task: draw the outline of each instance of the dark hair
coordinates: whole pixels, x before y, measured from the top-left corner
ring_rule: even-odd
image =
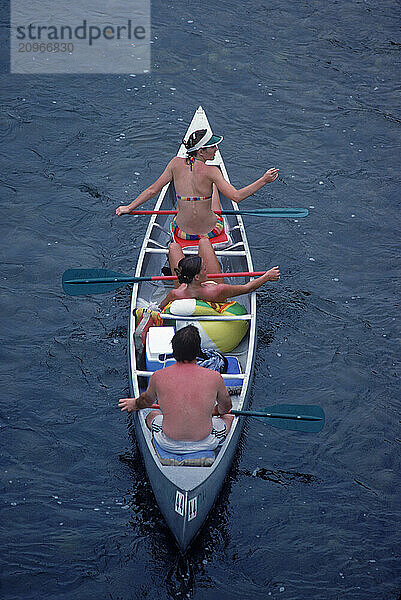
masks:
[[[207,129],[203,129],[201,130],[197,130],[195,131],[191,134],[186,142],[183,139],[183,143],[187,151],[187,153],[188,157],[192,156],[196,156],[196,155],[198,151],[196,150],[191,152],[191,148],[195,146],[202,138],[206,133]]]
[[[174,269],[176,273],[180,284],[184,283],[189,284],[191,283],[195,275],[199,274],[202,266],[202,260],[200,256],[197,255],[193,256],[188,256],[181,259],[178,264],[177,268]]]
[[[196,357],[202,354],[200,336],[197,328],[193,325],[189,325],[176,332],[172,339],[173,357],[179,362],[190,362],[196,359]]]

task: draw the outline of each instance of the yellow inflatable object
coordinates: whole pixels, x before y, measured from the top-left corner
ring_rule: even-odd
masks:
[[[249,327],[248,321],[225,321],[176,321],[176,328],[178,329],[192,323],[198,327],[201,337],[201,344],[203,348],[210,348],[219,350],[221,352],[229,352],[236,348],[247,332]],[[179,316],[228,315],[241,315],[246,314],[246,310],[243,306],[236,302],[216,303],[206,302],[202,300],[188,299],[182,300],[175,300],[165,307],[162,312]]]

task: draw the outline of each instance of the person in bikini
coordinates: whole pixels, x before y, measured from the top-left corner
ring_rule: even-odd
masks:
[[[201,237],[199,241],[199,255],[185,257],[179,244],[174,242],[170,244],[169,253],[169,259],[172,272],[177,274],[178,279],[175,283],[175,287],[160,304],[161,310],[173,300],[193,298],[210,302],[225,302],[227,299],[249,293],[256,290],[268,281],[278,281],[280,277],[279,267],[275,267],[267,271],[261,276],[244,284],[236,284],[232,285],[224,283],[224,278],[209,279],[206,273],[221,273],[221,268],[210,240],[206,237]]]
[[[183,142],[187,151],[187,158],[175,157],[170,161],[162,175],[149,187],[145,190],[132,202],[128,205],[119,206],[116,210],[116,214],[120,216],[136,209],[148,200],[157,195],[166,184],[173,180],[177,196],[177,205],[178,213],[173,222],[173,231],[176,237],[189,240],[197,240],[202,235],[212,239],[220,235],[223,230],[223,222],[222,217],[213,211],[220,211],[219,192],[234,202],[238,203],[255,193],[265,185],[276,180],[278,176],[278,169],[272,168],[265,172],[263,176],[245,187],[238,190],[225,180],[219,168],[205,162],[214,160],[218,144],[223,140],[222,136],[213,135],[210,129],[202,129],[194,132],[189,136],[188,140]]]
[[[151,407],[157,400],[161,410],[151,410],[146,418],[146,423],[160,447],[167,451],[183,454],[203,450],[213,450],[223,443],[232,423],[233,416],[228,414],[233,406],[221,375],[217,372],[197,365],[196,358],[201,351],[199,333],[196,327],[190,325],[176,332],[172,340],[173,355],[177,362],[170,366],[154,372],[150,378],[147,390],[137,398],[120,398],[118,405],[122,411],[133,411]]]

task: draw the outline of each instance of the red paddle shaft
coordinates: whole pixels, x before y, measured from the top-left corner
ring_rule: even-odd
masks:
[[[179,212],[176,210],[133,210],[129,213],[127,214],[138,215],[171,215],[176,214]],[[220,213],[221,211],[216,210],[215,213]]]
[[[254,277],[258,277],[264,275],[265,271],[261,272],[245,272],[223,273],[207,274],[208,278],[240,277],[245,276]],[[146,279],[150,281],[165,280],[177,280],[177,276],[170,275],[172,276],[150,276]]]

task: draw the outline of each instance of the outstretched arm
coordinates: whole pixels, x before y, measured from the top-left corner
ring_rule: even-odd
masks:
[[[119,217],[124,214],[128,214],[132,210],[134,210],[147,201],[157,195],[166,184],[170,182],[173,178],[173,171],[172,164],[175,159],[172,159],[160,177],[150,186],[145,190],[133,201],[128,205],[124,205],[120,206],[116,209],[116,213]]]
[[[221,193],[229,199],[237,203],[248,197],[256,192],[268,183],[273,182],[278,176],[278,169],[272,168],[265,172],[263,176],[254,182],[245,187],[238,190],[225,180],[220,170],[216,167],[212,167],[210,171],[211,175],[211,180],[217,187]]]
[[[244,284],[231,285],[229,284],[218,284],[215,286],[210,286],[210,290],[213,294],[213,301],[219,302],[223,302],[228,298],[239,296],[245,294],[250,293],[256,290],[268,281],[278,281],[280,277],[280,272],[278,267],[274,267],[268,271],[263,275]]]
[[[150,408],[156,400],[156,394],[154,382],[154,375],[152,375],[150,379],[148,387],[146,391],[142,392],[138,398],[125,398],[119,399],[118,405],[122,412],[126,410],[129,412],[140,410],[144,408]]]

